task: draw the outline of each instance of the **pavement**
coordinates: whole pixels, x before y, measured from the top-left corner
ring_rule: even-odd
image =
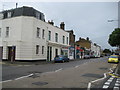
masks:
[[[15,62],[7,61],[0,61],[0,64],[9,65],[18,65],[25,66],[34,65],[38,65],[49,64],[53,64],[55,62],[51,61],[13,61]],[[69,61],[75,61],[82,60],[84,59],[72,59]]]
[[[120,62],[118,65],[118,69],[117,74],[119,74],[120,77]]]

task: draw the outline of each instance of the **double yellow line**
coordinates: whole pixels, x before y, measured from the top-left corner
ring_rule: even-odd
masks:
[[[112,73],[107,74],[116,78],[120,78],[120,76],[118,76]],[[115,69],[117,66],[117,64],[112,64],[112,68]]]
[[[113,76],[116,78],[120,78],[120,77],[114,74],[109,73],[111,74],[108,75]]]

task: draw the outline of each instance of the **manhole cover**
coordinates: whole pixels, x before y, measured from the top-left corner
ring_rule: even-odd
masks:
[[[104,75],[94,74],[88,73],[81,76],[89,77],[102,78],[103,76]]]
[[[49,84],[46,82],[35,82],[31,84],[42,86],[43,85]]]
[[[100,68],[98,69],[106,70],[109,68]]]

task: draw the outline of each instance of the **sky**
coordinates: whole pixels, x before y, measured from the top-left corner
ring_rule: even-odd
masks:
[[[76,36],[76,40],[80,39],[78,38],[80,37],[84,38],[89,37],[90,39],[93,43],[97,43],[99,45],[104,49],[106,48],[110,49],[114,49],[108,43],[109,34],[111,34],[114,29],[118,27],[118,21],[108,22],[108,20],[118,20],[118,3],[116,2],[40,2],[36,1],[38,2],[18,2],[18,7],[27,6],[33,7],[34,8],[43,13],[44,13],[46,21],[51,20],[53,20],[55,24],[55,26],[60,26],[59,24],[62,22],[66,23],[65,24],[65,29],[68,30],[74,30],[74,32]],[[17,2],[3,2],[0,6],[1,7],[0,11],[3,10],[12,9],[10,8],[15,8],[15,3]]]

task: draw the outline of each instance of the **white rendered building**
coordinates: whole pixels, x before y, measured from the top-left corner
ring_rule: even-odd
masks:
[[[91,42],[91,55],[94,55],[96,57],[100,57],[101,55],[101,47],[100,46],[96,44]]]
[[[64,23],[62,22],[60,26],[60,28],[54,26],[52,21],[47,23],[44,18],[44,14],[36,10],[31,7],[20,7],[22,8],[18,8],[5,11],[1,12],[0,29],[0,49],[1,53],[0,54],[0,59],[7,60],[49,60],[49,61],[53,60],[56,55],[62,55],[60,54],[68,55],[69,39],[69,33],[64,30]]]

